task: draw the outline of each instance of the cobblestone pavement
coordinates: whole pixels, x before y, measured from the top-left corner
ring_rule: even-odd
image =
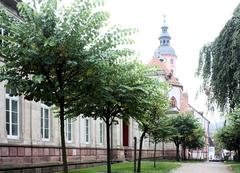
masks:
[[[216,162],[215,163],[209,162],[206,162],[202,163],[182,163],[180,168],[177,169],[172,171],[171,173],[231,173],[230,168],[222,163]]]

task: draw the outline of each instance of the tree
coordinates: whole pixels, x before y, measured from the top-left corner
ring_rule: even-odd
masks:
[[[160,142],[162,142],[163,143],[162,150],[162,155],[164,160],[164,141],[165,143],[170,137],[172,133],[172,129],[170,125],[169,118],[166,116],[162,116],[164,117],[160,117],[159,120],[155,120],[153,123],[153,127],[150,131],[150,135],[154,144],[154,167],[156,167],[156,145]]]
[[[203,148],[205,146],[204,135],[204,130],[199,122],[198,121],[195,123],[195,127],[192,132],[193,132],[193,133],[187,136],[183,142],[182,146],[183,146],[184,151],[183,154],[184,152],[183,158],[185,161],[186,157],[186,153],[185,151],[187,147],[189,150]]]
[[[180,161],[180,156],[179,149],[180,145],[182,145],[184,154],[183,159],[185,159],[185,153],[187,145],[186,145],[188,140],[194,135],[195,130],[198,129],[199,125],[198,126],[198,121],[191,112],[186,112],[188,113],[182,113],[178,115],[172,115],[171,117],[171,121],[170,123],[173,129],[172,134],[170,138],[171,141],[173,141],[176,147],[176,160],[179,161]]]
[[[203,78],[203,89],[208,93],[210,102],[216,102],[219,107],[223,110],[229,107],[231,112],[240,103],[240,99],[239,81],[240,77],[239,62],[240,50],[239,52],[240,41],[239,37],[240,25],[240,5],[238,5],[233,14],[233,16],[226,24],[222,30],[217,38],[211,43],[204,45],[200,53],[197,75]]]
[[[219,142],[222,149],[226,149],[231,151],[235,151],[235,152],[237,156],[236,158],[239,162],[240,160],[240,132],[239,128],[240,124],[240,109],[236,109],[236,110],[228,115],[227,124],[222,128],[218,130],[214,137],[215,141]]]
[[[141,172],[141,166],[142,148],[143,140],[146,134],[149,133],[150,135],[150,131],[154,128],[153,122],[158,120],[161,116],[164,116],[166,111],[167,111],[168,105],[168,99],[166,95],[167,91],[166,83],[162,83],[155,79],[150,79],[150,78],[146,81],[147,83],[147,93],[146,98],[145,98],[147,102],[139,102],[139,105],[136,105],[142,110],[139,112],[135,112],[133,116],[139,125],[139,128],[142,132],[140,139],[138,161],[137,172]]]
[[[11,95],[24,95],[24,98],[28,100],[41,101],[58,108],[58,116],[60,120],[62,153],[62,157],[64,168],[64,173],[68,172],[66,150],[65,144],[64,119],[67,118],[66,110],[70,109],[75,101],[81,99],[88,92],[93,92],[90,87],[88,90],[80,90],[82,85],[89,82],[89,78],[100,70],[99,63],[106,60],[111,61],[115,61],[132,54],[130,50],[125,48],[125,45],[133,43],[129,36],[136,30],[128,29],[122,29],[116,26],[108,27],[108,22],[109,14],[98,7],[104,5],[99,0],[77,0],[67,7],[61,7],[60,0],[45,0],[40,2],[35,10],[25,3],[18,3],[19,16],[19,20],[8,16],[6,11],[0,9],[0,20],[1,26],[9,33],[4,36],[0,36],[0,40],[4,40],[4,44],[0,48],[0,53],[4,58],[4,64],[1,68],[0,73],[0,81],[7,81],[6,87],[16,91]]]
[[[142,103],[144,99],[147,94],[145,90],[145,86],[144,82],[146,77],[145,72],[145,68],[143,65],[136,62],[111,62],[107,63],[102,63],[102,70],[98,72],[91,82],[86,84],[85,88],[87,89],[93,87],[95,87],[93,92],[86,94],[83,99],[77,101],[73,103],[73,108],[69,109],[68,114],[70,116],[76,116],[82,114],[86,117],[93,117],[94,119],[101,118],[105,122],[106,126],[107,153],[107,172],[110,173],[111,172],[110,151],[110,128],[114,122],[120,121],[120,119],[127,120],[135,113],[140,109],[138,106],[140,101]]]

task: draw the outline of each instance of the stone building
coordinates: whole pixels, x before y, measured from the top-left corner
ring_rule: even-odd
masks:
[[[164,22],[162,28],[161,26],[162,31],[160,37],[159,36],[160,45],[156,50],[153,57],[149,63],[149,65],[154,66],[159,68],[159,71],[155,74],[153,74],[153,77],[160,79],[159,80],[167,82],[170,86],[170,90],[168,94],[171,104],[170,113],[187,112],[193,112],[194,116],[198,119],[202,126],[205,131],[205,146],[203,149],[199,149],[191,151],[193,153],[192,155],[192,159],[208,159],[208,147],[209,131],[209,127],[210,121],[204,117],[203,113],[197,110],[189,104],[188,99],[188,95],[187,93],[183,91],[183,85],[179,82],[177,77],[176,76],[176,63],[177,57],[174,49],[170,46],[170,42],[171,38],[168,32],[168,27],[166,23],[165,16],[164,18]]]
[[[61,162],[60,129],[59,120],[54,117],[53,112],[50,107],[40,102],[28,101],[23,98],[23,96],[15,97],[10,96],[11,90],[4,88],[4,83],[0,83],[0,172],[2,167],[11,167],[19,165],[26,166],[37,164],[37,165],[47,163],[52,164]],[[104,122],[99,119],[95,120],[91,118],[84,118],[80,116],[75,119],[67,119],[65,124],[67,153],[69,161],[94,163],[106,160],[106,131]],[[165,22],[162,28],[162,33],[160,37],[160,45],[155,52],[155,55],[149,64],[159,66],[161,69],[154,77],[160,78],[170,84],[171,89],[168,94],[171,101],[171,111],[175,112],[185,112],[189,109],[187,93],[183,93],[183,87],[175,76],[176,70],[176,61],[177,57],[173,48],[170,47],[170,40],[171,38],[167,32],[168,28]],[[131,118],[127,124],[120,120],[111,128],[111,137],[112,159],[121,161],[126,160],[131,160],[133,156],[133,137],[140,139],[140,132],[138,128],[138,124]],[[17,16],[16,5],[18,0],[0,0],[0,8],[6,9],[10,15]],[[143,157],[153,157],[153,145],[149,138],[145,138],[143,145]],[[165,148],[165,156],[170,157],[175,157],[175,147],[173,143],[164,144]],[[157,144],[157,156],[161,156],[161,151],[163,144]],[[0,34],[4,34],[4,30],[0,28]]]

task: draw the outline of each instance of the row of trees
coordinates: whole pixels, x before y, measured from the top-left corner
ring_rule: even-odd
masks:
[[[204,130],[198,119],[190,112],[188,113],[182,113],[174,115],[169,115],[161,117],[159,120],[154,122],[153,125],[154,128],[150,131],[150,137],[151,135],[155,144],[155,150],[156,148],[156,144],[160,142],[172,142],[175,144],[176,148],[176,160],[180,162],[180,145],[183,149],[182,154],[182,160],[187,160],[186,153],[187,148],[190,152],[193,148],[194,149],[200,148],[199,149],[203,148],[205,143]],[[164,148],[162,149],[163,153],[163,157],[164,155]]]
[[[56,108],[55,114],[59,117],[60,122],[62,153],[62,157],[64,168],[64,173],[68,172],[65,141],[64,120],[67,118],[72,118],[82,114],[86,117],[100,118],[106,123],[107,151],[107,167],[108,173],[111,173],[110,154],[110,128],[112,124],[120,119],[126,120],[131,117],[137,121],[142,131],[139,154],[138,172],[140,172],[141,164],[141,154],[142,142],[145,135],[149,134],[154,137],[154,142],[170,140],[175,142],[178,150],[177,157],[179,161],[179,144],[186,148],[190,148],[189,144],[195,140],[194,136],[194,132],[201,131],[192,115],[171,116],[169,120],[162,118],[168,109],[167,86],[159,81],[149,77],[150,70],[138,62],[125,58],[134,56],[134,52],[126,47],[133,43],[131,36],[135,31],[135,29],[124,29],[118,26],[114,26],[110,27],[108,23],[109,13],[101,11],[99,7],[103,5],[102,1],[94,0],[75,0],[72,4],[67,7],[62,6],[59,0],[45,0],[36,2],[31,6],[24,3],[18,3],[19,19],[9,16],[7,12],[1,9],[0,12],[0,22],[2,26],[8,34],[0,37],[4,41],[0,49],[0,53],[4,58],[4,65],[1,66],[0,73],[0,81],[7,81],[6,87],[13,90],[12,95],[23,95],[26,100],[43,102]]]
[[[118,26],[109,27],[108,23],[109,13],[101,11],[102,1],[94,0],[76,0],[70,5],[66,7],[62,6],[59,0],[43,0],[35,3],[31,5],[23,3],[18,3],[19,18],[17,19],[8,15],[6,11],[0,9],[0,22],[2,26],[8,34],[0,37],[4,42],[0,48],[0,52],[3,57],[4,64],[0,68],[0,81],[6,81],[6,87],[12,90],[12,95],[23,95],[26,100],[35,101],[40,101],[52,106],[56,107],[55,113],[60,120],[61,139],[62,151],[62,157],[64,168],[64,173],[68,172],[65,141],[64,120],[67,118],[72,118],[82,114],[86,117],[100,118],[106,123],[107,151],[107,172],[111,173],[110,154],[110,128],[112,124],[120,119],[125,119],[134,118],[141,126],[143,130],[142,140],[147,132],[145,123],[150,123],[159,117],[165,114],[168,107],[168,99],[166,95],[167,87],[157,80],[148,77],[149,69],[136,61],[126,60],[126,57],[134,57],[134,52],[126,47],[134,42],[130,36],[136,31],[133,29],[124,29]]]

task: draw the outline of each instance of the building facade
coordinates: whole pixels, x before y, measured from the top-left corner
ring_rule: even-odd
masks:
[[[175,51],[170,44],[171,38],[168,32],[168,27],[166,23],[165,16],[164,18],[164,22],[161,28],[162,30],[161,34],[159,38],[160,44],[158,48],[156,49],[153,57],[149,63],[149,65],[154,66],[160,69],[157,73],[152,76],[162,81],[168,82],[170,86],[170,90],[168,94],[171,104],[170,113],[189,112],[193,112],[194,116],[198,119],[202,126],[205,131],[205,136],[204,134],[205,142],[205,146],[203,149],[199,149],[188,151],[187,156],[190,151],[189,158],[191,154],[191,159],[208,159],[208,151],[209,127],[210,121],[204,117],[203,113],[197,110],[189,104],[188,99],[188,94],[183,91],[183,86],[178,80],[176,76],[176,69],[177,65],[176,63],[177,57]]]
[[[0,83],[0,168],[4,166],[9,167],[20,165],[27,165],[47,163],[61,163],[61,157],[60,124],[58,119],[54,116],[52,108],[43,103],[25,100],[23,96],[14,97],[10,96],[12,91],[4,87],[4,83]],[[104,122],[99,119],[95,120],[91,118],[84,118],[81,115],[74,119],[67,119],[65,122],[65,131],[68,160],[76,162],[93,162],[106,160],[106,131]],[[183,87],[175,76],[176,70],[176,61],[177,57],[173,48],[170,47],[170,40],[171,38],[167,32],[168,28],[165,22],[162,28],[162,33],[159,39],[161,44],[155,52],[155,55],[149,64],[158,66],[162,69],[154,76],[169,83],[171,88],[168,94],[171,101],[171,111],[176,112],[186,112],[189,108],[187,94],[183,92]],[[141,133],[137,123],[131,118],[127,124],[120,120],[111,128],[111,137],[112,159],[121,161],[126,160],[131,160],[133,157],[134,136],[139,140]],[[175,147],[173,143],[161,143],[157,145],[157,157],[162,156],[162,151],[163,145],[165,151],[164,156],[170,158],[175,156]],[[17,1],[13,0],[1,0],[0,7],[6,9],[9,13],[9,15],[13,15],[17,17],[16,6]],[[143,158],[153,157],[153,150],[154,146],[151,142],[149,138],[145,138],[143,144]],[[4,34],[4,30],[1,28],[1,34]]]

